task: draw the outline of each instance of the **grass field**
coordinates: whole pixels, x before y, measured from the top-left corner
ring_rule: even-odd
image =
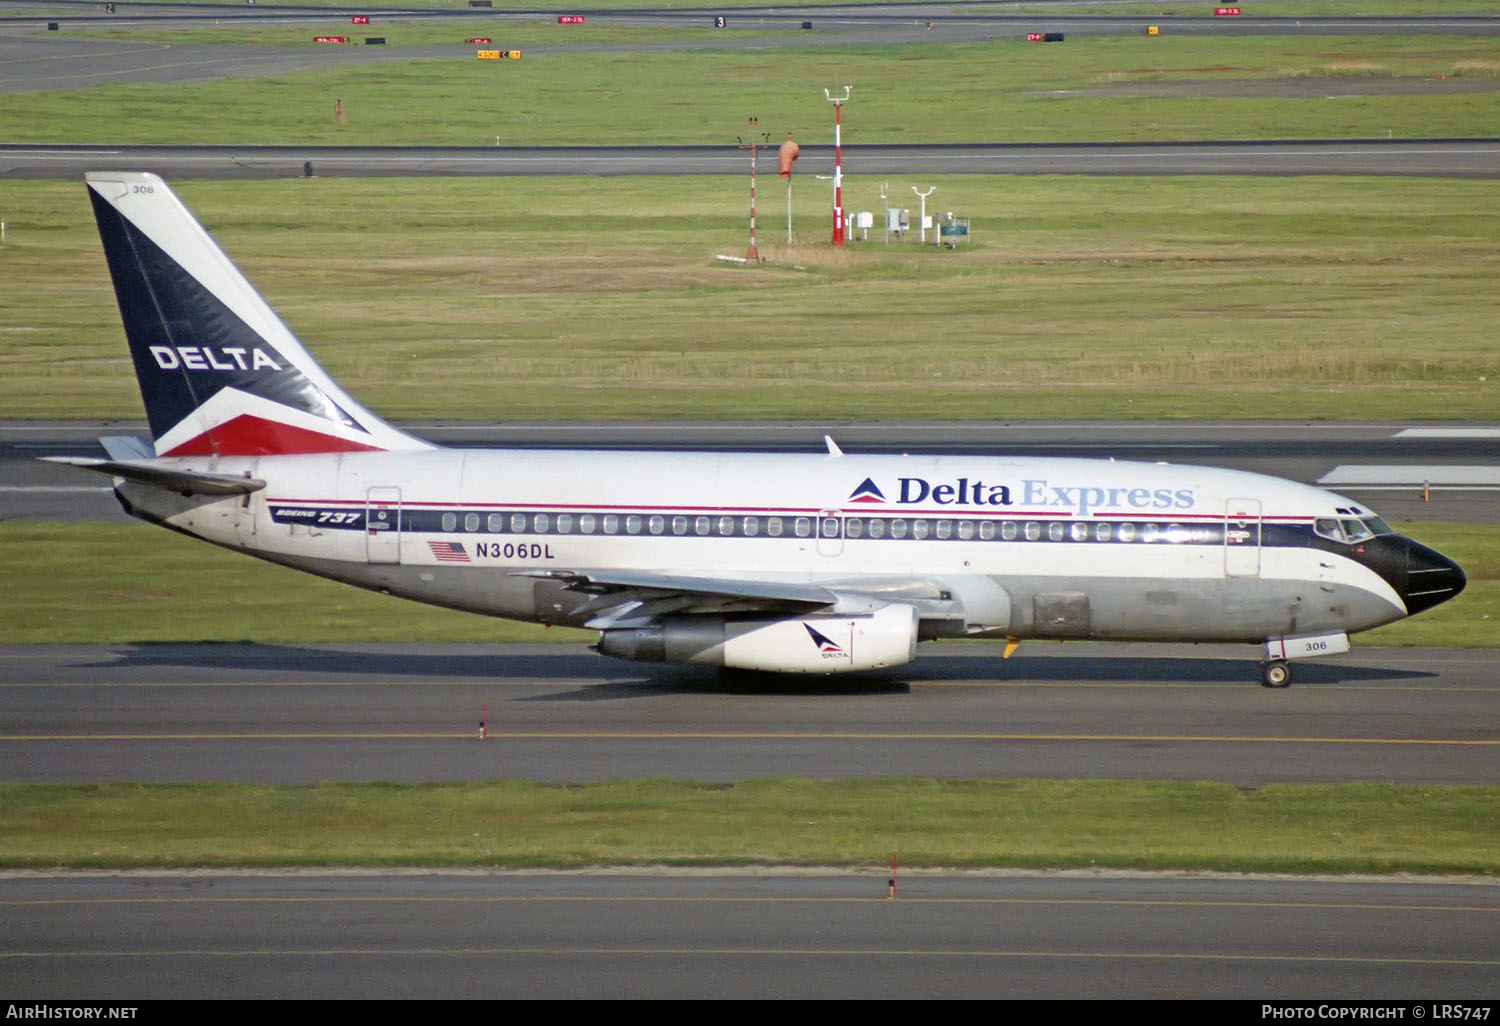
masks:
[[[717,265],[715,253],[744,253],[747,183],[733,177],[308,180],[179,183],[179,192],[331,373],[384,416],[427,419],[1009,419],[1081,417],[1494,419],[1500,370],[1493,329],[1500,319],[1497,183],[1438,179],[934,177],[932,205],[974,218],[973,246],[954,252],[872,241],[835,253],[825,244],[828,186],[804,175],[794,183],[795,246],[784,245],[785,193],[775,184],[760,199],[763,268]],[[81,183],[13,181],[0,194],[8,244],[0,251],[0,415],[12,417],[138,417],[141,411],[108,278]],[[877,179],[849,175],[844,192],[849,210],[881,209]],[[912,181],[890,180],[894,201],[913,203]]]
[[[1500,47],[1491,36],[1396,36],[1086,37],[1051,47],[1012,40],[962,44],[652,52],[582,52],[527,56],[519,61],[477,61],[467,49],[435,60],[390,61],[183,85],[128,83],[25,93],[25,102],[0,105],[0,138],[14,142],[438,145],[659,143],[733,144],[751,113],[778,142],[789,131],[805,141],[826,141],[832,132],[824,88],[850,83],[854,90],[843,116],[846,143],[966,142],[1484,136],[1494,134],[1495,91],[1433,90],[1420,95],[1378,87],[1392,78],[1493,80],[1500,76]],[[1281,82],[1332,78],[1338,84],[1294,94],[1275,90],[1212,94],[1140,94],[1130,86],[1210,79]],[[545,27],[533,26],[496,39],[528,40]],[[381,28],[382,33],[424,33],[431,28]],[[634,30],[598,26],[602,34]]]
[[[894,855],[904,867],[1027,866],[1325,873],[1401,872],[1495,874],[1500,868],[1500,819],[1495,788],[1379,785],[1271,786],[1249,792],[1224,784],[1091,781],[944,781],[919,779],[829,782],[766,778],[724,787],[650,780],[553,787],[524,782],[423,785],[361,784],[271,787],[229,784],[84,786],[0,784],[0,867],[284,866],[367,866],[580,867],[606,865],[712,866],[807,865],[888,868]]]
[[[594,639],[593,632],[534,626],[434,608],[355,589],[259,561],[140,523],[108,524],[9,521],[0,524],[0,638],[12,644],[195,641],[252,641],[257,643],[579,641]],[[1395,526],[1458,561],[1470,578],[1465,594],[1413,619],[1358,636],[1360,642],[1379,645],[1500,647],[1500,527],[1422,523]],[[39,552],[47,553],[47,574],[35,573]]]

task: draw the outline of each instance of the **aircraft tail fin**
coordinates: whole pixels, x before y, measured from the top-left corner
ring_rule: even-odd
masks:
[[[433,447],[392,427],[358,404],[326,374],[160,177],[140,172],[89,172],[86,179],[143,398],[156,456],[288,454],[423,449]]]

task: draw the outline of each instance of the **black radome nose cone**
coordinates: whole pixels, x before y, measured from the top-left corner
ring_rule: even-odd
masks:
[[[1466,575],[1456,563],[1432,549],[1408,540],[1409,562],[1406,587],[1401,595],[1410,614],[1416,614],[1455,597],[1463,590],[1467,582]]]

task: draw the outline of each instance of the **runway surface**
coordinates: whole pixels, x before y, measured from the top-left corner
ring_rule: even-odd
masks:
[[[386,177],[425,176],[744,174],[745,153],[731,146],[420,147],[5,145],[0,145],[0,178],[77,179],[87,170],[149,170],[168,178],[247,179],[301,177]],[[1500,138],[1461,140],[1341,140],[1162,143],[907,145],[845,145],[842,152],[845,174],[857,174],[1322,175],[1432,176],[1485,179],[1500,177]],[[804,145],[800,168],[833,167],[832,146]]]
[[[847,453],[937,453],[1080,457],[1198,464],[1248,470],[1329,487],[1362,502],[1391,519],[1500,523],[1500,425],[1453,424],[1232,422],[993,422],[857,424],[815,423],[670,423],[544,424],[404,423],[401,428],[445,446],[824,452],[823,435],[830,434]],[[0,422],[0,518],[125,520],[106,480],[70,468],[37,462],[40,455],[101,456],[100,435],[147,434],[144,422]]]
[[[48,782],[239,780],[285,783],[349,780],[435,781],[516,778],[558,783],[657,777],[717,782],[786,774],[824,779],[906,776],[1217,780],[1248,788],[1274,782],[1500,783],[1500,689],[1493,651],[1358,648],[1346,655],[1297,664],[1297,684],[1282,692],[1258,687],[1257,646],[1027,644],[1009,661],[995,644],[925,644],[910,667],[834,679],[766,678],[605,659],[578,645],[344,645],[166,644],[0,647],[0,780]],[[487,707],[489,737],[481,741],[477,727]]]
[[[898,898],[887,898],[888,868],[812,875],[791,873],[230,875],[1,876],[0,976],[10,994],[32,999],[269,998],[1040,998],[1492,1001],[1500,959],[1500,884],[1473,882],[1105,875],[920,874],[898,877]]]

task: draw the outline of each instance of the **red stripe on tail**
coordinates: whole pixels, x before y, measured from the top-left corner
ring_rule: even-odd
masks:
[[[368,451],[385,451],[378,447],[245,414],[224,422],[160,455],[165,456],[232,455],[287,455]]]

